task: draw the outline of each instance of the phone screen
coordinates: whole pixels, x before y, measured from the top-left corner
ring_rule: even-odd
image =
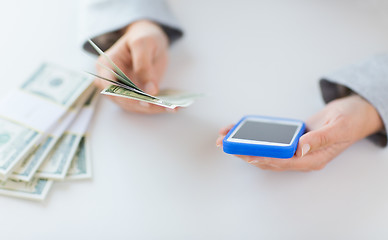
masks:
[[[290,144],[295,134],[298,127],[297,125],[285,124],[266,122],[252,121],[246,120],[240,127],[231,137],[233,139],[239,139],[257,141],[262,141],[266,142],[277,143]]]

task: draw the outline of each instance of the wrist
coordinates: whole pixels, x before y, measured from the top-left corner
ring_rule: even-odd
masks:
[[[371,135],[383,130],[384,127],[383,122],[380,115],[374,106],[365,99],[359,95],[353,95],[349,97],[351,98],[355,98],[357,102],[358,100],[360,103],[360,108],[365,110],[364,111],[365,123],[365,128],[366,132],[364,137]]]

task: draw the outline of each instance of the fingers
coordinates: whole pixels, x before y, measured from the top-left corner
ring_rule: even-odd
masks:
[[[131,71],[132,60],[130,55],[130,51],[126,44],[126,38],[121,38],[111,46],[105,53],[106,56],[112,60],[114,64],[124,72],[127,76],[130,75]],[[99,56],[96,63],[96,67],[98,75],[113,80],[117,78],[110,69],[113,69],[113,67],[109,61],[105,56]]]
[[[332,125],[327,125],[319,129],[311,131],[301,136],[299,140],[298,146],[296,152],[296,157],[302,157],[309,153],[326,147],[335,144],[341,137],[342,130],[340,124],[330,124]]]
[[[113,73],[106,69],[101,66],[102,65],[106,65],[105,60],[104,58],[100,57],[99,57],[96,64],[97,75],[107,79],[113,80],[117,79],[116,78]],[[99,78],[95,78],[94,81],[95,85],[100,89],[103,89],[112,84],[102,80]]]
[[[219,136],[216,141],[216,145],[217,147],[221,147],[222,145],[223,140],[226,134],[232,129],[234,125],[232,124],[230,125],[226,126],[228,127],[221,128],[219,132]]]
[[[225,135],[233,128],[234,124],[231,124],[225,127],[220,129],[219,134],[221,135]]]
[[[127,46],[131,53],[133,71],[140,88],[149,94],[156,95],[159,90],[159,82],[166,69],[167,63],[168,41],[168,37],[160,26],[151,21],[145,20],[141,20],[132,24],[128,27],[126,32]]]
[[[94,83],[97,88],[102,90],[103,89],[104,89],[109,86],[109,83],[106,82],[102,80],[96,78],[95,80],[94,78]]]
[[[217,147],[221,147],[223,144],[223,142],[224,136],[219,136],[216,141],[216,145]]]
[[[246,162],[260,168],[264,170],[280,171],[284,171],[288,169],[286,169],[282,168],[272,161],[277,160],[273,158],[260,157],[250,156],[239,155],[235,155],[240,158]]]
[[[157,95],[158,91],[159,91],[158,86],[158,81],[157,77],[155,73],[154,64],[156,47],[153,41],[146,39],[142,39],[141,41],[137,41],[133,43],[128,47],[130,47],[133,64],[133,70],[136,77],[139,82],[139,87],[149,94],[153,95]]]
[[[289,159],[282,159],[270,158],[250,156],[243,156],[239,155],[241,156],[236,156],[249,163],[264,170],[281,171],[306,171],[319,170],[326,166],[326,162],[317,160],[310,156],[308,156],[301,158],[295,156]]]

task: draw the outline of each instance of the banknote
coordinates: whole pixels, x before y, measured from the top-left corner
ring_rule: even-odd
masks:
[[[0,117],[0,179],[5,180],[9,174],[12,169],[14,169],[17,165],[20,159],[27,155],[41,136],[40,132],[31,128],[22,125],[11,120],[5,119]]]
[[[53,64],[49,64],[45,63],[38,69],[36,73],[21,86],[22,90],[49,100],[66,108],[68,108],[78,99],[91,84],[92,80],[79,72],[70,70]]]
[[[73,72],[63,68],[50,64],[43,64],[32,77],[22,84],[20,88],[7,95],[0,103],[0,179],[5,180],[21,162],[29,154],[45,139],[46,135],[49,131],[62,117],[87,88],[92,84],[92,80],[79,73]]]
[[[13,173],[9,175],[9,178],[16,180],[19,180],[27,182],[31,180],[34,174],[44,159],[48,154],[56,142],[56,140],[53,136],[49,136],[40,144],[39,144],[37,148],[23,160],[19,166],[15,169]]]
[[[93,42],[90,39],[88,40],[92,47],[97,51],[99,55],[104,57],[111,66],[113,69],[110,68],[102,64],[99,65],[106,69],[107,69],[111,72],[116,76],[118,81],[124,84],[140,91],[143,92],[143,91],[134,84],[128,76],[126,76],[124,72],[119,68],[117,66],[98,46]]]
[[[75,154],[80,141],[81,141],[81,136],[73,133],[65,132],[58,141],[47,157],[39,168],[36,172],[35,176],[41,178],[46,178],[56,180],[63,180],[65,177],[68,169],[70,165],[72,159]]]
[[[67,173],[66,179],[90,179],[92,176],[91,155],[90,157],[89,141],[87,135],[83,136],[81,140],[76,153],[71,163],[71,165]]]
[[[149,97],[127,89],[119,86],[114,85],[110,85],[101,92],[102,94],[120,97],[123,97],[127,98],[141,101],[161,106],[172,109],[176,108],[177,106],[171,103],[161,100],[161,99]]]
[[[28,182],[14,180],[10,180],[0,182],[0,194],[2,195],[33,200],[40,200],[40,201],[44,200],[52,185],[54,181],[43,179],[35,178]]]
[[[15,180],[30,181],[39,167],[58,141],[61,136],[74,120],[82,107],[88,99],[95,95],[96,90],[94,87],[90,87],[90,89],[85,92],[76,102],[55,126],[55,127],[41,144],[27,157],[20,164],[9,177]]]
[[[110,66],[110,67],[104,65],[99,63],[100,66],[107,70],[115,76],[116,80],[109,79],[92,73],[88,73],[100,79],[112,83],[100,93],[107,95],[122,97],[145,102],[157,105],[164,107],[173,109],[177,107],[186,107],[192,104],[196,98],[201,97],[203,94],[192,94],[188,93],[182,94],[182,92],[177,93],[177,91],[169,90],[162,91],[158,96],[153,96],[146,93],[134,84],[132,80],[101,50],[96,44],[89,40],[89,42],[94,49],[103,57],[106,59]]]
[[[65,132],[58,141],[47,157],[37,171],[35,176],[42,178],[46,178],[56,180],[64,180],[65,178],[71,163],[75,155],[82,138],[86,132],[94,111],[98,98],[98,94],[93,94],[91,98],[85,103],[80,112],[75,120]]]
[[[204,96],[203,94],[191,93],[179,90],[170,89],[166,89],[160,91],[157,96],[160,99],[165,102],[168,102],[178,107],[187,107],[191,105],[197,98]]]

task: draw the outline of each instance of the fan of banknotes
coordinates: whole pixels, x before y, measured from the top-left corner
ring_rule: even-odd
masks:
[[[36,200],[43,200],[46,196],[54,181],[62,181],[72,179],[84,179],[91,178],[91,159],[88,148],[89,144],[87,130],[99,95],[94,88],[91,78],[79,73],[68,70],[52,64],[43,64],[22,86],[8,94],[0,103],[0,194]]]
[[[162,90],[157,96],[153,96],[146,93],[133,83],[130,78],[125,75],[124,73],[95,43],[89,40],[89,42],[93,48],[97,51],[97,53],[104,57],[110,65],[110,67],[100,64],[100,66],[104,68],[113,74],[117,78],[113,80],[105,78],[101,76],[96,75],[92,73],[88,73],[100,79],[108,82],[112,84],[105,89],[101,92],[102,94],[133,99],[157,105],[164,107],[173,109],[177,107],[186,107],[192,104],[196,98],[202,96],[202,94],[195,94],[177,90]]]

